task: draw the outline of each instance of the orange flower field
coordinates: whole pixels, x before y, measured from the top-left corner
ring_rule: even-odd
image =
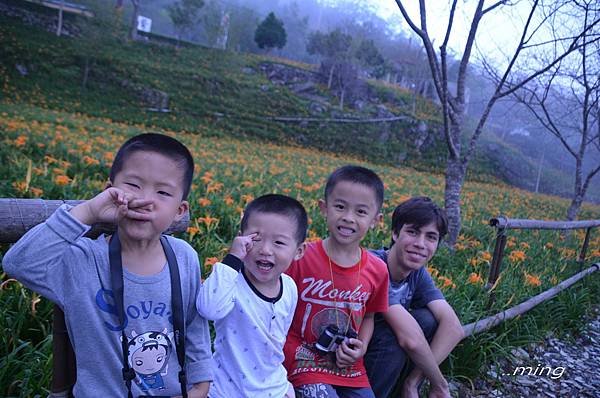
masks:
[[[338,156],[310,149],[229,137],[211,137],[179,131],[160,131],[182,140],[191,150],[197,164],[189,201],[191,205],[190,224],[183,238],[189,240],[199,254],[204,277],[210,272],[212,265],[226,254],[229,244],[238,231],[240,218],[245,205],[255,197],[271,192],[288,194],[300,200],[307,209],[310,220],[308,241],[325,236],[325,223],[318,210],[317,201],[322,197],[325,178],[336,168],[347,163],[357,163],[375,169],[385,182],[384,222],[365,237],[364,246],[375,249],[388,244],[390,233],[388,226],[394,206],[414,195],[426,195],[443,205],[444,176],[384,165],[367,164],[358,159]],[[495,230],[488,226],[489,219],[502,214],[510,218],[562,219],[570,202],[566,199],[530,193],[491,179],[488,183],[466,182],[462,197],[463,230],[453,252],[445,247],[441,248],[427,268],[465,324],[507,308],[559,283],[579,270],[576,260],[585,234],[583,230],[564,235],[550,231],[509,231],[500,277],[492,287],[496,299],[490,301],[490,290],[486,287],[495,239]],[[1,175],[0,197],[59,199],[85,199],[97,194],[105,185],[112,160],[119,145],[132,135],[157,129],[114,122],[108,119],[41,109],[30,105],[0,104]],[[39,298],[2,274],[0,301],[16,308],[31,322],[43,317],[36,325],[48,325],[51,310],[46,302],[40,311]],[[486,350],[481,351],[480,342],[474,341],[461,346],[455,353],[461,358],[486,358]],[[600,261],[600,231],[593,230],[586,262]],[[49,353],[48,326],[36,326],[38,346],[32,352]],[[580,219],[600,219],[600,207],[584,204]],[[450,365],[453,373],[468,374],[468,366],[455,363]],[[16,321],[12,317],[5,322],[5,327],[12,330]],[[522,329],[517,326],[508,328],[505,336]],[[567,312],[575,304],[557,304]],[[13,346],[17,343],[8,337],[7,345]],[[546,322],[563,319],[557,316]]]

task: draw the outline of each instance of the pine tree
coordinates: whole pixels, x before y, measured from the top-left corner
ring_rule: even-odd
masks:
[[[254,39],[260,49],[266,48],[268,50],[275,47],[280,49],[285,46],[287,39],[287,35],[281,20],[277,19],[272,11],[258,26],[255,32],[255,37]]]

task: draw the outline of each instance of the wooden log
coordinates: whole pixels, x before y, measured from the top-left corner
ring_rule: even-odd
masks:
[[[530,298],[524,302],[504,311],[489,317],[463,326],[465,337],[485,331],[490,329],[507,320],[509,320],[530,310],[539,304],[550,299],[588,275],[600,269],[600,263],[595,263],[589,268],[574,275],[548,290]]]
[[[84,201],[80,200],[56,200],[4,198],[0,198],[0,243],[10,243],[15,242],[30,229],[36,225],[43,222],[60,206],[66,203],[74,206]],[[103,233],[110,233],[114,231],[116,225],[110,224],[94,224],[86,236],[91,237],[96,237]],[[189,224],[189,211],[180,222],[173,223],[165,233],[169,234],[177,232],[182,232],[186,231]]]
[[[550,221],[540,220],[518,219],[512,219],[502,216],[490,219],[489,225],[501,229],[556,229],[560,230],[575,229],[580,229],[596,227],[600,226],[600,220],[567,221]]]
[[[362,124],[392,122],[404,120],[413,121],[413,119],[409,117],[405,116],[394,116],[396,117],[380,118],[363,119],[343,118],[315,118],[293,117],[266,117],[263,119],[270,120],[280,122],[290,122],[294,123],[299,122],[330,123],[339,123]]]

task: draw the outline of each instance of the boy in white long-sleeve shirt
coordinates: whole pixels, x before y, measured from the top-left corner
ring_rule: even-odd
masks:
[[[252,397],[294,398],[294,393],[283,366],[283,347],[297,302],[297,289],[293,280],[283,273],[293,261],[303,256],[307,225],[307,216],[304,208],[297,200],[283,195],[269,194],[255,199],[246,207],[241,223],[241,234],[234,239],[229,253],[222,262],[215,264],[211,274],[201,287],[196,304],[198,312],[204,317],[215,322],[216,337],[214,343],[215,375],[209,396],[213,398]]]

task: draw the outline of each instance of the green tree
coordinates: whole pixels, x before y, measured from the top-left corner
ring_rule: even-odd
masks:
[[[166,7],[170,18],[175,28],[178,42],[178,44],[184,34],[192,28],[197,21],[198,13],[200,9],[204,6],[204,0],[180,0]]]
[[[275,14],[272,11],[258,26],[255,32],[254,39],[259,48],[268,50],[275,47],[280,49],[285,46],[287,39],[287,35],[282,21],[276,18]]]
[[[356,58],[361,64],[363,67],[368,68],[371,75],[377,78],[381,78],[386,72],[386,65],[385,60],[372,39],[367,39],[361,41],[354,54]]]
[[[352,44],[353,40],[351,35],[343,33],[340,29],[336,29],[328,33],[324,33],[317,31],[310,34],[307,45],[307,52],[312,55],[319,55],[323,57],[322,68],[328,71],[328,89],[330,89],[332,84],[334,75],[336,70],[341,70],[343,65],[350,62]]]

